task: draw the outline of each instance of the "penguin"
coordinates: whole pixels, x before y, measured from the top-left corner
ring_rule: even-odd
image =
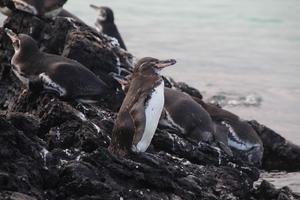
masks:
[[[146,56],[138,61],[131,76],[131,82],[114,124],[111,143],[109,147],[110,152],[119,156],[125,156],[132,152],[145,152],[150,144],[157,127],[164,105],[164,82],[159,72],[164,68],[175,64],[177,62],[173,59],[165,60],[160,60]]]
[[[162,113],[160,124],[164,125],[169,124],[178,128],[187,136],[186,138],[196,142],[203,141],[210,143],[213,140],[212,144],[216,143],[227,155],[232,156],[242,157],[249,162],[257,166],[261,166],[264,148],[263,149],[263,144],[260,138],[253,128],[245,121],[241,119],[236,115],[219,107],[219,106],[207,103],[198,97],[191,96],[180,91],[175,90],[168,88],[164,88],[165,100],[164,110]],[[124,92],[126,93],[130,84],[130,75],[125,78],[114,73],[113,78],[119,82]]]
[[[55,13],[55,17],[62,10],[62,6],[66,3],[67,0],[6,0],[6,2],[1,4],[1,12],[6,15],[11,15],[13,9],[20,10],[31,14],[40,16],[47,15],[47,13]]]
[[[196,97],[192,98],[199,103],[210,115],[215,125],[216,132],[215,136],[217,140],[221,141],[221,143],[230,147],[234,155],[242,156],[246,158],[247,161],[255,165],[261,166],[263,155],[264,149],[263,144],[260,138],[255,130],[251,126],[248,122],[241,119],[236,115],[215,105],[203,102],[204,101]]]
[[[53,54],[48,54],[40,51],[35,40],[28,35],[24,34],[16,34],[10,29],[6,28],[5,31],[10,38],[15,51],[11,61],[15,75],[27,86],[41,85],[43,90],[44,91],[56,94],[61,98],[67,100],[77,100],[80,102],[96,102],[109,93],[109,88],[106,83],[101,80],[93,73],[88,69],[77,61]]]
[[[114,22],[114,14],[111,8],[107,7],[99,7],[94,5],[90,5],[90,7],[96,10],[98,15],[98,16],[97,20],[95,24],[97,31],[103,33],[109,36],[117,39],[120,46],[122,48],[125,50],[127,50],[127,49],[123,40]]]
[[[33,15],[42,16],[49,18],[53,18],[57,16],[64,17],[69,17],[74,19],[84,24],[84,22],[76,16],[64,9],[63,10],[63,5],[65,4],[67,0],[6,0],[2,2],[0,2],[0,12],[7,16],[11,16],[14,10],[21,10],[21,11],[29,13]]]
[[[198,142],[202,141],[203,142],[212,143],[214,138],[213,139],[214,130],[213,123],[211,118],[207,112],[196,102],[188,95],[180,91],[169,88],[164,88],[165,100],[165,104],[164,108],[166,117],[162,119],[162,121],[168,123],[168,121],[172,123],[180,129],[181,129],[184,135],[188,138],[198,143]]]
[[[217,140],[215,136],[215,127],[213,122],[208,112],[189,95],[183,92],[169,88],[165,87],[164,90],[165,102],[164,107],[159,123],[161,125],[170,125],[177,128],[182,132],[186,139],[195,143],[204,142],[210,144],[219,146],[224,152],[230,156],[234,155],[227,143],[223,143],[223,140]],[[112,74],[112,77],[119,82],[124,92],[127,93],[130,83],[131,76],[130,75],[125,78],[121,76],[116,74]]]

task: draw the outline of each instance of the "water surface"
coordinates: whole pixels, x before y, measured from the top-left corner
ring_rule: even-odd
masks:
[[[94,25],[95,13],[87,5],[91,3],[113,7],[115,14],[116,22],[129,50],[137,57],[150,56],[161,58],[177,58],[177,65],[166,70],[165,74],[173,77],[179,81],[184,81],[197,88],[208,98],[217,95],[223,95],[231,99],[233,103],[224,107],[248,120],[255,119],[272,128],[294,142],[300,145],[300,106],[298,105],[300,98],[300,4],[299,0],[255,0],[251,1],[243,0],[191,0],[187,1],[175,0],[154,0],[150,1],[142,0],[130,0],[126,1],[120,0],[88,0],[84,1],[69,1],[66,7],[75,13],[90,25]],[[253,100],[253,105],[246,105],[238,101],[243,98]]]

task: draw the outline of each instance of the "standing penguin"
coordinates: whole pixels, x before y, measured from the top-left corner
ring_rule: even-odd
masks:
[[[160,60],[153,58],[147,57],[138,61],[136,65],[133,73],[131,76],[131,82],[124,100],[118,114],[112,133],[112,140],[109,149],[112,153],[122,156],[127,155],[130,151],[139,152],[145,152],[150,144],[158,124],[164,105],[164,82],[160,74],[161,69],[176,63],[176,61],[172,59],[166,60]]]
[[[90,5],[90,7],[96,10],[98,15],[97,21],[96,21],[95,25],[98,31],[103,33],[111,37],[113,37],[117,39],[120,45],[120,47],[126,50],[127,50],[124,42],[114,22],[114,15],[112,9],[111,9],[108,7],[99,7],[94,5]]]
[[[217,137],[215,137],[216,132],[214,124],[210,116],[204,108],[199,104],[190,96],[183,92],[165,87],[164,90],[165,102],[164,107],[159,123],[162,125],[169,125],[174,126],[181,130],[182,134],[184,134],[186,138],[193,141],[197,143],[202,142],[211,143],[215,143],[225,152],[232,157],[233,154],[227,143],[223,143],[224,141]],[[113,74],[113,78],[119,82],[123,90],[126,94],[130,85],[131,75],[125,78],[117,74]]]
[[[41,85],[45,91],[54,93],[64,99],[74,99],[83,102],[92,102],[99,101],[101,98],[109,93],[109,87],[92,72],[84,66],[76,61],[57,55],[44,53],[40,51],[35,41],[29,36],[25,34],[16,34],[9,29],[4,29],[12,42],[15,52],[11,62],[14,67],[13,70],[16,76],[25,84],[29,86],[32,85]]]

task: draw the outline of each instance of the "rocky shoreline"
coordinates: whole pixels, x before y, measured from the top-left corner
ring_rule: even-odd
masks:
[[[43,51],[64,56],[76,60],[86,66],[111,87],[112,94],[107,94],[112,98],[97,105],[83,105],[72,102],[64,102],[52,95],[32,92],[27,90],[11,71],[10,61],[13,54],[13,49],[3,29],[0,28],[0,139],[0,199],[7,199],[170,199],[174,200],[183,199],[299,199],[300,197],[287,188],[277,189],[265,180],[258,187],[254,188],[253,184],[259,177],[259,169],[242,160],[228,156],[214,147],[204,144],[196,145],[185,139],[176,128],[159,126],[147,153],[136,155],[132,155],[128,158],[118,158],[108,152],[107,148],[110,142],[111,132],[118,107],[121,103],[124,96],[120,87],[109,75],[109,73],[131,70],[134,57],[130,53],[119,48],[113,39],[99,33],[92,28],[68,18],[43,19],[21,12],[17,12],[5,21],[4,26],[13,30],[18,33],[25,33],[31,35],[38,43]],[[300,147],[289,143],[277,133],[255,121],[250,122],[261,138],[265,149],[262,168],[266,170],[277,170],[296,171],[300,170]],[[179,89],[201,98],[201,94],[195,89],[183,83],[169,82]]]

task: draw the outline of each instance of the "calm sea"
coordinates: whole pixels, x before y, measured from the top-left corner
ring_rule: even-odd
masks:
[[[130,52],[138,57],[149,56],[160,58],[177,58],[178,64],[166,70],[165,74],[171,76],[179,81],[184,81],[197,88],[208,98],[214,97],[219,100],[224,101],[227,109],[236,113],[246,120],[255,119],[272,128],[294,142],[300,145],[300,22],[300,0],[238,0],[191,0],[187,1],[177,0],[113,0],[93,0],[77,1],[73,0],[67,3],[66,8],[75,13],[91,26],[95,23],[96,13],[87,6],[91,3],[98,5],[104,5],[113,8],[115,13],[116,23]]]
[[[219,102],[229,110],[248,120],[255,119],[273,129],[300,146],[300,22],[300,0],[292,0],[191,0],[187,1],[177,0],[90,0],[80,1],[70,0],[65,7],[90,25],[94,24],[96,17],[96,13],[88,7],[90,3],[110,7],[114,10],[116,23],[130,52],[138,57],[149,56],[160,58],[177,58],[178,64],[165,71],[165,75],[169,75],[179,81],[184,81],[200,90],[207,100]],[[294,181],[286,183],[295,190],[300,192],[300,174],[293,175]]]

